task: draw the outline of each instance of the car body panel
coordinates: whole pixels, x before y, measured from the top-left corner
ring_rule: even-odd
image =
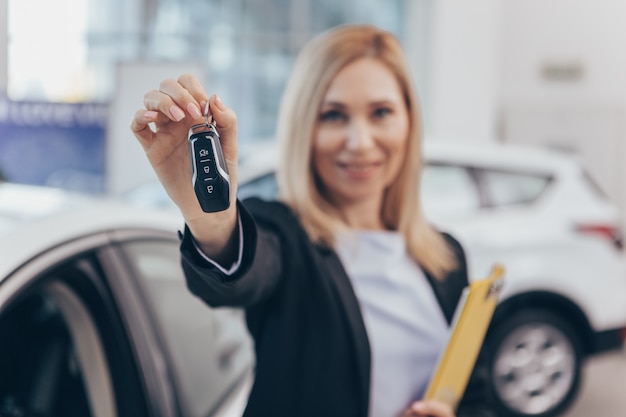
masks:
[[[29,219],[21,219],[16,222],[16,226],[6,230],[0,236],[0,282],[13,270],[39,253],[57,245],[88,235],[118,228],[155,228],[174,233],[185,226],[181,216],[177,213],[172,211],[131,208],[121,202],[107,199],[95,199],[88,202],[86,201],[70,210],[60,209],[47,215],[39,215]]]

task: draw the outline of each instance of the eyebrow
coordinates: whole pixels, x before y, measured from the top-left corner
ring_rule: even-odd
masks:
[[[399,104],[396,101],[387,99],[381,99],[368,103],[369,108],[370,107],[377,107],[383,105],[395,105]],[[342,109],[347,107],[344,103],[336,101],[325,101],[323,102],[322,103],[322,107],[327,107],[340,108]]]
[[[322,107],[334,107],[343,108],[347,107],[346,105],[340,102],[334,101],[323,101],[322,103]]]

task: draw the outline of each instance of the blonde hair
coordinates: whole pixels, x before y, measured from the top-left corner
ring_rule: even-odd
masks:
[[[421,143],[422,136],[418,101],[409,72],[409,68],[398,40],[393,34],[368,25],[346,25],[337,27],[318,36],[306,45],[300,54],[282,100],[277,129],[279,149],[279,162],[277,176],[279,187],[279,198],[293,209],[312,241],[334,247],[336,231],[345,226],[337,209],[322,195],[317,187],[312,161],[312,145],[321,104],[328,88],[335,75],[348,64],[365,57],[377,59],[388,67],[395,76],[403,92],[410,119],[410,128],[407,152],[397,179],[389,187],[384,198],[381,216],[386,227],[402,234],[406,240],[409,252],[423,268],[437,278],[441,278],[456,266],[455,257],[443,236],[429,225],[423,216],[419,198],[420,173],[422,164]]]

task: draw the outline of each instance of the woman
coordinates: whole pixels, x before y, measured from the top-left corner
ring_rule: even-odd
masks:
[[[281,161],[279,172],[280,200],[272,203],[255,199],[235,203],[225,211],[209,214],[201,211],[192,188],[186,137],[189,127],[203,120],[200,110],[207,101],[219,131],[233,183],[231,199],[235,202],[237,171],[237,124],[235,114],[214,95],[210,99],[196,78],[188,75],[161,83],[160,90],[145,94],[145,108],[136,113],[131,127],[164,186],[183,214],[186,224],[181,243],[182,263],[190,290],[211,306],[240,306],[246,309],[247,324],[255,341],[257,363],[254,382],[245,416],[454,416],[454,409],[440,402],[421,400],[439,354],[445,343],[452,314],[468,278],[463,250],[454,239],[433,229],[422,216],[418,197],[421,141],[418,104],[399,42],[393,35],[370,26],[340,26],[315,38],[302,50],[283,99],[278,126]],[[472,383],[457,411],[460,416],[489,415],[481,391]]]

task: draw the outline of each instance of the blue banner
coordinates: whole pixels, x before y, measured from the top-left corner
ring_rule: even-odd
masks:
[[[13,101],[0,97],[0,178],[17,183],[51,186],[94,194],[104,192],[105,158],[105,140],[108,106],[100,103],[57,103],[47,102]]]

